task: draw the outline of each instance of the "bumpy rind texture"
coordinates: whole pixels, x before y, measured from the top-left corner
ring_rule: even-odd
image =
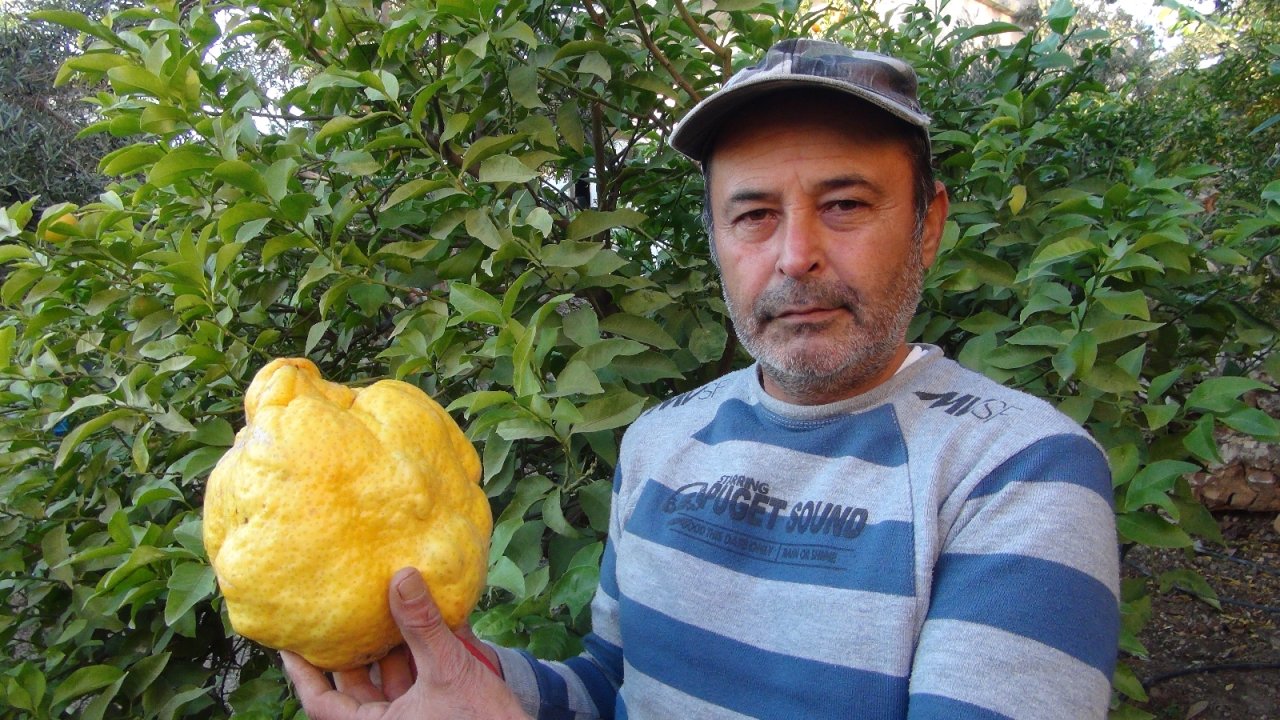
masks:
[[[306,359],[276,359],[258,372],[244,398],[247,423],[209,478],[204,505],[204,541],[235,631],[266,646],[296,652],[318,667],[330,670],[352,669],[378,659],[403,640],[388,610],[388,582],[397,569],[413,565],[421,571],[448,625],[455,628],[466,620],[484,587],[492,516],[480,483],[480,462],[475,450],[443,408],[415,386],[389,379],[358,390],[323,380],[316,366]]]

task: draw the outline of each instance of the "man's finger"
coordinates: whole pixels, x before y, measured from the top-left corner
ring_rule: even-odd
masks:
[[[419,677],[433,684],[450,684],[462,677],[472,659],[459,640],[447,627],[419,572],[413,568],[406,568],[397,572],[391,582],[390,607],[414,660]]]
[[[297,695],[308,715],[313,720],[324,720],[328,718],[352,717],[360,705],[353,699],[335,690],[323,672],[296,654],[288,651],[282,651],[281,655],[286,673],[293,684]]]
[[[391,651],[388,655],[379,661],[379,669],[383,691],[387,700],[393,701],[408,692],[414,681],[415,676],[408,649],[402,645]]]
[[[361,703],[367,703],[384,701],[389,698],[372,682],[367,668],[358,668],[358,669],[334,673],[335,684],[338,691],[350,696]]]

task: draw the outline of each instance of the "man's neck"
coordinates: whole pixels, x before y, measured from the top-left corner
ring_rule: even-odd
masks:
[[[833,403],[863,394],[886,382],[896,374],[910,354],[911,347],[904,342],[884,361],[876,364],[873,368],[851,368],[839,378],[832,378],[826,382],[800,381],[775,376],[772,369],[762,364],[760,381],[766,393],[779,400],[793,405],[819,405]]]

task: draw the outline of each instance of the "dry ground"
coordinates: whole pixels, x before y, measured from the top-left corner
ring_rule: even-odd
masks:
[[[1204,545],[1191,552],[1136,547],[1125,557],[1125,577],[1153,576],[1191,563],[1219,594],[1221,611],[1190,595],[1176,590],[1161,594],[1153,580],[1153,616],[1139,639],[1150,653],[1146,660],[1126,659],[1146,685],[1151,699],[1139,707],[1163,720],[1280,720],[1280,535],[1276,513],[1218,513],[1218,519],[1228,546]]]

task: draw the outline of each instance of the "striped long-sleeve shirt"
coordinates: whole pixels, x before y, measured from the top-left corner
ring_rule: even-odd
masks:
[[[535,718],[851,718],[867,720],[1029,718],[1084,720],[1106,716],[1118,631],[1118,569],[1110,476],[1104,454],[1079,426],[1041,401],[971,373],[927,345],[925,355],[867,394],[825,406],[790,406],[763,393],[754,366],[657,405],[627,429],[616,473],[610,531],[584,655],[564,663],[543,662],[511,649],[500,651],[505,678]]]

